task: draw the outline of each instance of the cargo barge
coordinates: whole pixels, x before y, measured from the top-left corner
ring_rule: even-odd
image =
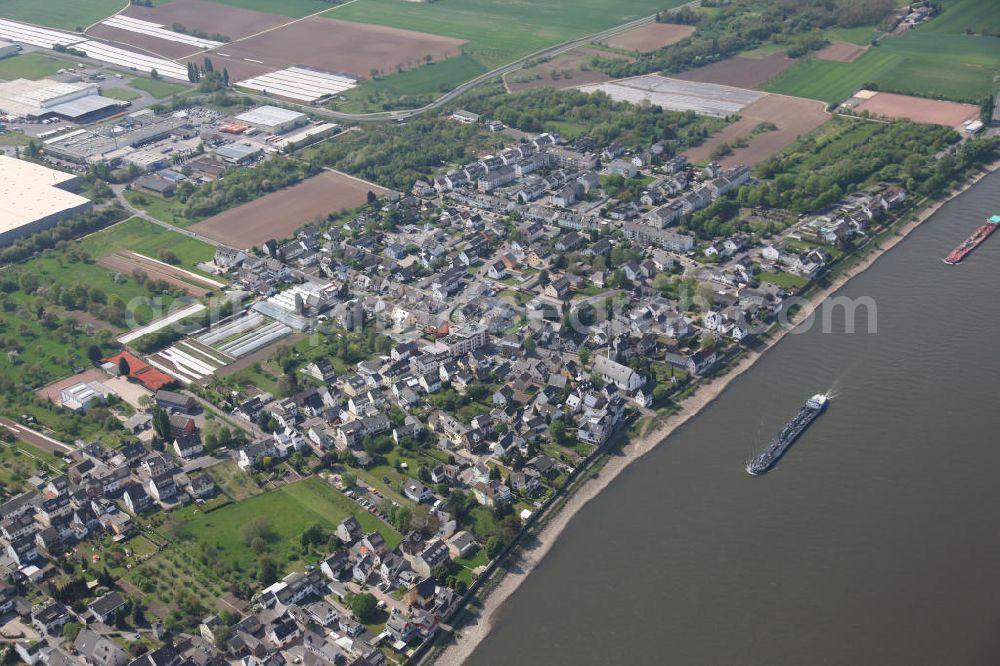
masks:
[[[771,468],[794,442],[825,409],[828,403],[827,395],[818,394],[811,397],[799,411],[768,444],[762,453],[747,464],[746,471],[752,475],[758,475],[762,474]]]
[[[970,237],[943,259],[944,263],[954,265],[960,262],[990,236],[1000,225],[1000,215],[994,215],[984,224],[975,231]]]

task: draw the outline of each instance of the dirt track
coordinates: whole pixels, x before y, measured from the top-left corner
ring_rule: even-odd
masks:
[[[694,163],[708,162],[712,151],[723,142],[731,144],[741,138],[747,138],[757,125],[766,121],[776,124],[779,130],[763,132],[749,138],[747,147],[734,149],[733,153],[719,160],[723,166],[730,167],[739,164],[753,165],[775,155],[802,135],[817,127],[830,118],[822,102],[778,95],[769,94],[743,109],[737,122],[731,124],[699,146],[688,150],[683,154]]]
[[[788,58],[782,52],[758,59],[738,56],[671,76],[677,79],[755,89],[795,64],[796,60]]]
[[[608,43],[610,47],[640,52],[650,52],[678,42],[694,33],[696,28],[692,26],[663,23],[651,23],[614,36]]]
[[[975,105],[929,99],[883,92],[879,92],[869,99],[863,101],[855,107],[858,112],[867,111],[872,115],[896,119],[905,118],[917,123],[942,125],[950,127],[956,127],[979,115],[981,109]]]
[[[824,48],[816,52],[815,56],[819,59],[838,62],[852,62],[867,50],[865,47],[845,42],[833,42]]]
[[[219,214],[190,227],[192,231],[234,247],[247,248],[260,245],[268,240],[285,238],[293,234],[296,229],[330,213],[359,206],[366,201],[367,192],[384,193],[384,189],[374,184],[365,182],[340,174],[327,171],[294,186],[270,194],[264,197]]]

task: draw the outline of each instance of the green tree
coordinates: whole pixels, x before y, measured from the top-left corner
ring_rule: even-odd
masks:
[[[99,345],[93,344],[88,349],[88,357],[91,362],[96,364],[102,359],[103,353]]]
[[[152,413],[152,423],[154,431],[159,438],[163,440],[169,439],[171,432],[169,417],[168,413],[159,406],[154,406]]]
[[[259,581],[266,586],[270,585],[276,581],[278,577],[278,566],[276,561],[272,558],[268,556],[263,556],[259,562],[260,567],[259,576]]]
[[[369,624],[374,622],[378,616],[378,608],[376,598],[371,593],[364,592],[354,596],[351,602],[351,609],[354,616],[358,621],[364,624]]]
[[[493,535],[488,539],[485,546],[487,555],[491,560],[497,557],[503,549],[504,545],[502,540],[497,536]]]

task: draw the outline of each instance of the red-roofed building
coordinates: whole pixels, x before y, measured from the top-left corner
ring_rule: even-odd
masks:
[[[174,383],[174,379],[163,372],[151,366],[126,350],[104,360],[117,368],[121,359],[125,359],[129,367],[129,378],[138,382],[151,391],[158,391]]]

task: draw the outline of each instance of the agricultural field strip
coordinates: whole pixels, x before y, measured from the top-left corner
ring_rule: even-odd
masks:
[[[190,354],[179,346],[175,345],[160,353],[180,367],[190,370],[192,374],[197,373],[206,376],[215,372],[217,367]]]
[[[737,114],[747,106],[760,99],[765,93],[723,85],[693,82],[653,75],[646,75],[637,77],[604,83],[581,86],[580,90],[587,93],[602,91],[617,101],[626,101],[637,104],[645,100],[660,107],[676,111],[692,111],[706,115],[721,117]]]
[[[279,95],[310,102],[329,96],[341,93],[356,86],[356,80],[345,76],[314,71],[297,67],[292,67],[237,82],[236,85],[254,90],[271,92]]]
[[[256,313],[252,313],[231,321],[212,329],[207,333],[200,335],[195,338],[200,343],[214,347],[217,343],[226,341],[235,335],[240,335],[246,331],[260,326],[265,321],[263,316]]]
[[[57,45],[70,46],[86,41],[86,37],[38,27],[4,19],[0,19],[0,38],[12,42],[18,42],[44,48],[53,48]]]
[[[188,72],[186,68],[171,60],[146,55],[107,45],[103,43],[91,40],[78,43],[72,47],[85,53],[88,57],[108,63],[143,72],[150,73],[155,69],[160,76],[186,82],[188,81]]]
[[[206,309],[205,305],[201,303],[193,303],[193,304],[151,322],[145,326],[131,331],[118,338],[117,341],[122,344],[126,344],[146,335],[155,332],[183,319]]]
[[[162,352],[148,357],[145,359],[151,366],[165,373],[170,376],[190,384],[198,380],[194,377],[183,372],[170,365],[159,361],[158,358],[162,357]],[[169,358],[163,357],[163,360],[169,362]]]
[[[222,46],[222,42],[201,38],[167,29],[163,25],[122,15],[117,15],[100,22],[104,25],[165,40],[178,42],[206,49],[210,49]]]
[[[175,345],[167,348],[147,358],[150,364],[171,376],[189,383],[198,381],[214,373],[226,364],[215,366],[192,356]]]
[[[174,347],[208,364],[218,367],[222,367],[232,362],[234,358],[214,349],[205,347],[188,339],[177,343]]]
[[[284,324],[277,322],[273,322],[263,327],[252,331],[232,342],[222,346],[219,350],[238,358],[249,354],[269,344],[290,334],[292,329]]]
[[[168,263],[138,253],[132,252],[131,254],[142,259],[164,267],[165,270],[181,274],[193,281],[203,286],[207,286],[221,289],[227,285],[218,281],[178,267]]]

